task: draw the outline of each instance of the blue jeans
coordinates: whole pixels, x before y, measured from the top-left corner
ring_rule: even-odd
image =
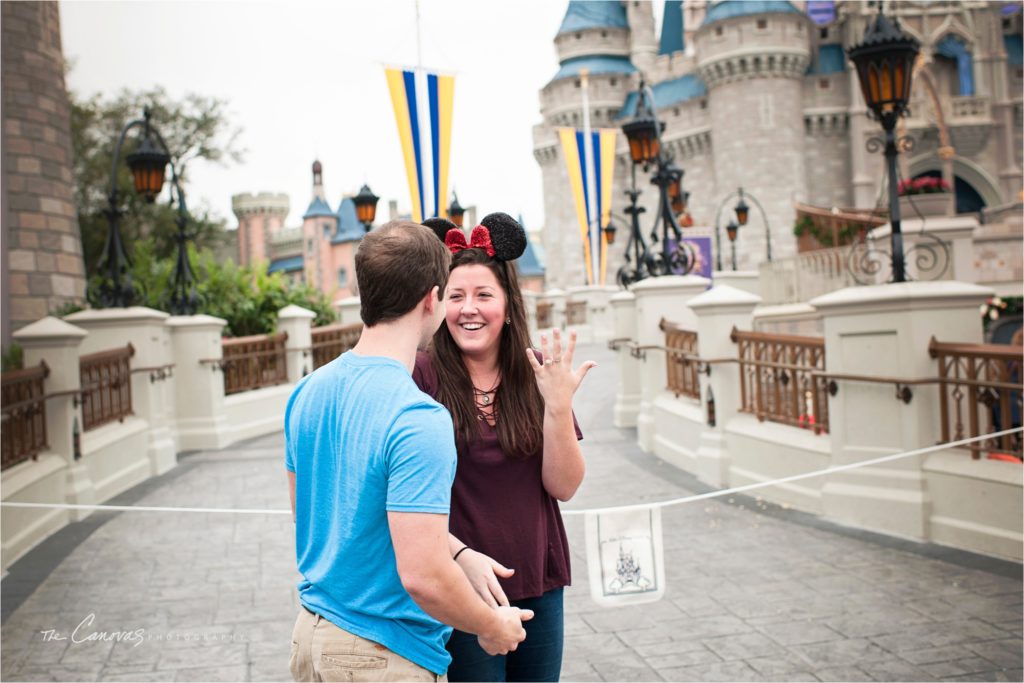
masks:
[[[527,636],[515,651],[503,656],[490,656],[481,648],[475,635],[454,630],[447,646],[453,660],[446,674],[452,683],[467,681],[498,682],[512,681],[519,682],[535,681],[542,682],[559,680],[562,660],[564,623],[563,612],[563,588],[558,588],[547,592],[541,596],[512,602],[512,606],[533,610],[535,614],[533,619],[523,623]]]

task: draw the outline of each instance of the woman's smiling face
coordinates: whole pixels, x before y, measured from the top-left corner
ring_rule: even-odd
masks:
[[[507,314],[507,297],[491,269],[484,265],[473,264],[456,267],[450,274],[446,293],[446,323],[453,340],[464,354],[472,356],[482,356],[497,352],[500,338]]]

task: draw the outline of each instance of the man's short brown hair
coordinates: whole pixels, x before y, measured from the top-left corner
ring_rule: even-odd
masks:
[[[355,255],[356,274],[361,302],[361,317],[367,327],[398,319],[412,310],[435,285],[439,288],[438,296],[440,301],[447,283],[451,254],[430,229],[409,221],[392,221],[365,235]]]

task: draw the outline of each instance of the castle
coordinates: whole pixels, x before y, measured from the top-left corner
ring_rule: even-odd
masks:
[[[660,40],[656,39],[651,2],[635,1],[572,1],[554,40],[561,67],[540,92],[542,123],[534,127],[534,154],[543,175],[545,223],[543,235],[547,287],[584,285],[583,249],[557,128],[582,126],[582,74],[587,74],[591,126],[617,129],[635,113],[639,81],[652,87],[658,118],[667,125],[661,139],[685,173],[683,180],[697,234],[708,234],[719,218],[732,212],[725,200],[740,187],[763,206],[768,226],[754,210],[736,242],[739,268],[753,268],[766,257],[766,229],[775,259],[796,253],[794,202],[821,207],[885,207],[883,155],[868,153],[864,144],[882,131],[867,115],[855,72],[845,50],[861,40],[867,21],[878,10],[876,2],[791,2],[776,0],[666,0]],[[914,139],[915,147],[900,157],[903,178],[940,174],[955,188],[957,212],[979,214],[1021,201],[1022,111],[1021,2],[887,2],[884,9],[921,43],[909,114],[897,131]],[[615,163],[613,212],[621,214],[631,170],[625,137],[620,132]],[[650,231],[658,192],[638,170],[643,231]],[[609,248],[608,284],[623,261],[624,238]],[[613,214],[622,235],[630,222]]]

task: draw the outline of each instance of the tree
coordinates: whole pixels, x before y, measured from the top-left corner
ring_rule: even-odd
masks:
[[[97,95],[84,101],[71,96],[71,131],[74,161],[75,193],[87,278],[96,275],[108,231],[107,208],[114,149],[121,131],[127,122],[141,117],[145,107],[151,108],[153,124],[163,135],[187,200],[191,195],[188,174],[191,162],[198,160],[222,164],[241,161],[243,152],[237,144],[241,131],[227,120],[224,100],[189,93],[180,101],[172,100],[161,87],[147,91],[123,91],[111,100]],[[121,233],[128,248],[150,240],[158,258],[169,258],[175,254],[176,208],[168,203],[166,190],[153,205],[135,193],[125,157],[133,151],[136,138],[130,133],[122,150],[116,174],[120,207],[124,212],[120,221]],[[225,239],[224,224],[193,204],[189,204],[189,232],[196,235],[196,247],[217,249]]]

